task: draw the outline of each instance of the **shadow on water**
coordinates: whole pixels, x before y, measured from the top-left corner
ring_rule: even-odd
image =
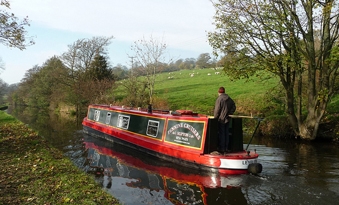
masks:
[[[93,138],[82,133],[81,120],[77,120],[67,115],[63,117],[41,110],[28,108],[21,110],[14,110],[9,112],[14,116],[36,130],[56,147],[63,151],[77,166],[86,172],[94,175],[97,181],[108,192],[119,199],[124,204],[240,204],[335,204],[334,202],[339,200],[339,151],[338,146],[322,143],[312,144],[263,138],[255,138],[249,148],[256,149],[260,155],[259,159],[264,171],[258,176],[251,175],[229,176],[222,176],[211,173],[202,173],[197,170],[189,169],[154,158],[134,150],[113,143],[106,140]],[[249,139],[245,138],[243,142],[247,143]]]

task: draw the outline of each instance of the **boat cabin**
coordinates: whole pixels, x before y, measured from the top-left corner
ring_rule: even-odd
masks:
[[[154,144],[164,144],[170,146],[180,146],[185,149],[190,149],[201,154],[208,154],[217,150],[218,138],[218,125],[217,120],[209,116],[200,114],[187,110],[178,110],[174,112],[159,110],[145,110],[103,105],[94,105],[89,107],[87,119],[97,124],[96,129],[111,135],[139,145],[143,142],[148,142]],[[243,145],[242,118],[231,118],[230,130],[229,149],[233,152],[244,151]],[[152,146],[145,145],[146,147],[151,148]]]

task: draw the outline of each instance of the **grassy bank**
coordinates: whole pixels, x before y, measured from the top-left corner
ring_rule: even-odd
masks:
[[[36,132],[6,113],[0,111],[0,204],[101,204],[119,204],[117,200],[103,190],[100,185],[95,182],[93,177],[80,170],[66,157],[58,150],[50,146],[42,137],[38,136]]]

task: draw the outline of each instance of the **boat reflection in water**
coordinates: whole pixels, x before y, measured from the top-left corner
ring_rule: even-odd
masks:
[[[106,140],[85,135],[84,142],[87,153],[87,162],[86,164],[88,172],[94,172],[102,181],[103,186],[112,194],[125,204],[161,204],[244,204],[248,204],[244,196],[240,187],[243,175],[229,176],[222,176],[217,173],[208,173],[198,170],[193,170],[156,158],[135,150]],[[134,188],[131,192],[130,188]],[[110,191],[114,189],[118,190]]]

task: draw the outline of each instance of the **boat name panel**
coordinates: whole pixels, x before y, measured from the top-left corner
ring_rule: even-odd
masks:
[[[165,141],[173,143],[190,147],[198,148],[200,149],[202,145],[202,139],[204,127],[205,122],[196,122],[186,121],[168,120],[168,126],[167,128]]]

